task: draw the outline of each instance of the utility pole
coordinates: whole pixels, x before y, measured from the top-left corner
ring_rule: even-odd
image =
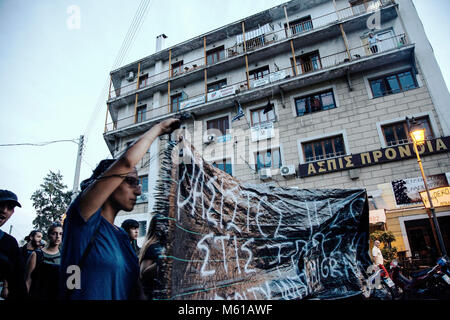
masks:
[[[80,172],[82,156],[83,149],[84,143],[84,135],[81,135],[79,139],[78,145],[78,149],[76,165],[74,181],[73,189],[73,193],[72,200],[76,197],[78,190],[79,180],[80,176]]]

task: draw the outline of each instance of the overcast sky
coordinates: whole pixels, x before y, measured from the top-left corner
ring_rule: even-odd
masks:
[[[103,139],[106,105],[103,99],[98,110],[98,102],[116,57],[141,0],[34,0],[0,0],[0,71],[0,90],[1,96],[0,119],[0,144],[29,143],[77,139],[82,134],[87,134],[87,145],[81,170],[81,180],[89,177],[93,169],[100,160],[109,157],[109,152]],[[167,35],[166,48],[261,11],[286,2],[277,0],[151,0],[147,16],[129,51],[123,65],[154,53],[156,36],[162,33]],[[0,147],[0,189],[9,189],[17,194],[22,205],[1,229],[8,233],[12,224],[12,235],[21,241],[31,230],[35,213],[30,198],[50,170],[61,172],[69,189],[73,188],[77,147],[72,141],[39,146]],[[450,0],[414,0],[448,87],[450,83],[449,41],[448,40]],[[79,29],[72,10],[79,8],[80,17]]]

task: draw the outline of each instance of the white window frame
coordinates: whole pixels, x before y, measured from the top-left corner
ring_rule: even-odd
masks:
[[[203,135],[206,133],[207,129],[207,122],[211,120],[214,120],[225,117],[226,116],[228,117],[229,127],[229,132],[231,135],[232,127],[232,120],[231,122],[232,117],[231,112],[226,112],[228,113],[224,113],[217,115],[216,115],[203,119],[203,124],[202,122],[203,128]],[[224,135],[228,134],[225,131]]]
[[[270,147],[260,149],[256,148],[255,147],[250,149],[249,156],[249,164],[252,169],[255,173],[259,173],[259,171],[256,171],[256,153],[265,152],[269,150],[278,149],[279,149],[280,153],[281,167],[279,168],[270,168],[273,175],[281,173],[279,172],[281,168],[285,163],[283,148],[282,143],[274,145],[270,145]]]
[[[267,105],[267,101],[263,103],[260,103],[251,107],[247,107],[246,114],[247,112],[247,119],[249,119],[249,124],[251,128],[252,126],[252,111],[263,108],[264,107]],[[278,100],[274,99],[270,101],[273,106],[275,117],[275,118],[273,122],[278,122],[279,117],[278,114]]]
[[[303,117],[313,115],[320,112],[334,110],[332,109],[328,110],[324,110],[317,112],[306,114],[301,116],[297,115],[297,111],[296,107],[295,100],[299,98],[316,94],[320,92],[326,91],[331,89],[333,93],[334,99],[336,105],[336,109],[340,107],[340,104],[339,99],[337,93],[337,86],[334,84],[330,86],[330,85],[303,92],[302,92],[298,94],[291,95],[290,99],[293,117]]]
[[[312,141],[324,139],[329,138],[336,136],[342,136],[344,141],[344,145],[346,153],[346,155],[350,155],[350,149],[348,140],[346,132],[346,130],[340,130],[342,131],[338,131],[324,134],[323,135],[319,135],[312,137],[297,139],[297,143],[298,149],[299,154],[300,164],[303,164],[310,163],[305,161],[302,145],[305,143],[312,142]]]
[[[418,87],[419,88],[423,87],[423,83],[421,80],[420,73],[416,74],[414,74],[413,66],[409,65],[403,65],[405,66],[401,66],[387,70],[371,73],[363,76],[364,82],[369,99],[374,99],[383,98],[381,97],[374,98],[373,95],[369,79],[377,78],[386,75],[395,73],[399,73],[405,71],[409,71],[413,72],[413,76],[415,77]],[[413,90],[415,89],[410,89]]]

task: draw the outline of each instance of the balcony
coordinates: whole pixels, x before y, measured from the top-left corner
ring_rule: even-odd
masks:
[[[105,139],[111,146],[115,137],[123,137],[144,132],[157,122],[181,112],[192,112],[198,115],[206,114],[232,107],[235,99],[239,99],[242,104],[268,97],[283,91],[293,90],[305,86],[348,75],[350,73],[356,73],[401,61],[410,61],[414,51],[414,44],[408,44],[404,35],[397,35],[379,42],[379,51],[373,54],[366,45],[349,48],[349,51],[338,52],[312,60],[303,62],[298,62],[296,67],[292,66],[269,74],[263,78],[250,81],[250,88],[246,80],[231,84],[213,93],[190,96],[180,103],[179,111],[171,112],[169,105],[164,105],[158,108],[146,111],[145,122],[135,123],[135,114],[106,124],[105,133]]]
[[[133,103],[135,94],[144,99],[150,97],[157,91],[167,92],[167,83],[169,79],[173,88],[197,81],[203,80],[205,67],[208,71],[208,78],[241,66],[243,60],[238,58],[248,54],[250,61],[256,61],[269,55],[282,51],[290,51],[290,39],[296,47],[304,46],[342,35],[337,23],[342,24],[346,30],[350,32],[365,27],[368,18],[374,11],[382,10],[382,23],[396,17],[395,4],[393,0],[371,0],[359,5],[350,6],[340,10],[331,12],[325,15],[290,25],[277,31],[267,23],[258,28],[236,36],[236,43],[232,46],[224,49],[223,55],[218,56],[212,63],[203,56],[190,61],[183,61],[183,65],[176,72],[171,68],[147,76],[145,83],[136,84],[137,77],[122,87],[119,75],[111,77],[114,87],[109,93],[108,104],[113,108],[124,103]]]

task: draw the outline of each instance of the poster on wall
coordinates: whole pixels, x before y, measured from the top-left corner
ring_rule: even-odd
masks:
[[[369,217],[367,196],[365,189],[300,189],[276,187],[269,184],[254,184],[244,183],[209,164],[187,142],[184,146],[168,141],[163,157],[155,204],[155,238],[160,247],[153,287],[154,300],[189,300],[230,299],[234,300],[323,299],[339,299],[361,294],[367,269],[372,263],[368,254],[368,233]]]
[[[396,203],[399,206],[418,205],[422,204],[422,200],[419,192],[426,190],[421,176],[416,178],[404,179],[393,181],[391,182],[392,188]],[[450,186],[447,178],[447,174],[444,173],[435,175],[427,176],[427,181],[429,189]]]

